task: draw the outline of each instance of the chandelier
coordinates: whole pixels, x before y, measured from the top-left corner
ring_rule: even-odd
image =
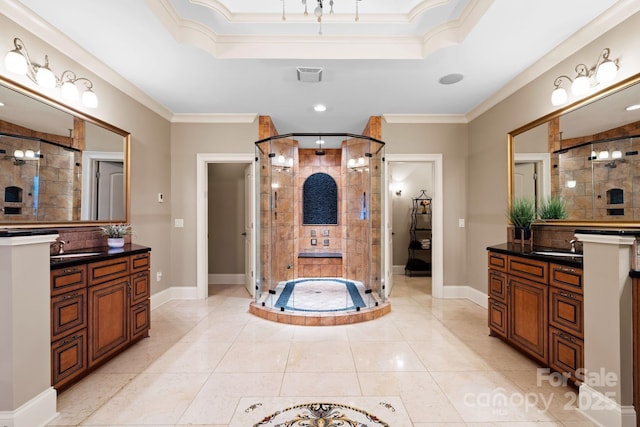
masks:
[[[326,1],[324,0],[316,0],[316,6],[313,12],[319,24],[319,34],[322,35],[322,19],[324,15],[324,8]],[[308,3],[312,3],[314,0],[301,0],[304,7],[304,16],[309,16],[309,7]],[[355,0],[355,22],[359,21],[359,3],[363,0]],[[334,0],[328,0],[329,10],[329,14],[332,15],[334,14]],[[286,0],[282,0],[282,20],[285,21],[286,19],[286,13],[285,6]]]

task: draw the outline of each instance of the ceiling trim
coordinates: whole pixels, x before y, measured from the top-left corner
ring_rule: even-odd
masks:
[[[387,123],[392,124],[467,124],[468,121],[465,115],[451,115],[429,114],[383,114],[382,116]]]
[[[283,22],[282,13],[233,13],[223,4],[217,0],[190,0],[191,3],[197,5],[210,9],[221,15],[227,22],[237,24],[260,23],[279,23]],[[409,24],[431,9],[448,4],[451,0],[425,0],[415,6],[407,13],[387,13],[383,14],[363,13],[359,13],[359,22],[364,23],[390,23]],[[309,22],[315,20],[311,11],[307,17],[302,13],[293,13],[286,11],[286,22]],[[353,22],[355,13],[334,13],[330,18],[330,23],[349,22]],[[274,2],[274,6],[278,5],[277,0],[270,0]]]
[[[442,25],[422,36],[335,36],[269,35],[227,35],[217,33],[202,23],[181,17],[169,0],[145,0],[146,4],[178,42],[192,45],[205,51],[218,58],[237,59],[406,59],[422,59],[438,49],[458,43],[466,37],[494,0],[480,0],[470,2],[458,18]]]
[[[171,122],[174,123],[209,123],[248,124],[255,122],[258,116],[258,113],[218,113],[196,114],[186,114],[178,113],[173,115]]]

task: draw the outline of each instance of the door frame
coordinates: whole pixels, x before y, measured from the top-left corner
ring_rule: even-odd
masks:
[[[385,154],[386,163],[385,186],[388,192],[389,186],[389,172],[391,168],[390,163],[399,162],[430,162],[434,164],[433,172],[434,176],[433,210],[432,255],[433,259],[432,264],[432,296],[435,298],[444,298],[443,269],[443,261],[444,257],[443,250],[443,156],[441,152],[434,154]],[[385,200],[385,211],[390,213],[391,209],[392,198],[388,196]],[[393,248],[387,248],[385,252],[386,260],[390,260]],[[391,217],[387,216],[384,221],[390,221]],[[386,232],[390,232],[387,223]],[[393,274],[388,270],[386,274]]]
[[[238,163],[251,165],[254,169],[255,176],[255,154],[237,153],[197,153],[196,156],[196,298],[205,300],[208,296],[208,196],[207,192],[208,184],[208,163]],[[255,209],[251,209],[251,216],[254,226],[251,233],[252,245],[255,248],[255,226],[256,222],[255,213]],[[252,259],[251,264],[255,272],[255,249],[253,253],[245,256],[250,256]],[[255,201],[255,194],[251,194],[251,199]]]
[[[82,165],[86,165],[82,169],[82,186],[81,209],[81,218],[86,219],[91,219],[92,207],[95,201],[95,171],[95,161],[106,161],[123,162],[123,168],[124,166],[124,154],[121,152],[113,152],[93,151],[87,150],[82,152]]]

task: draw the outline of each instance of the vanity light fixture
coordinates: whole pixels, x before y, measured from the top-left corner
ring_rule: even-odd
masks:
[[[322,19],[324,15],[324,4],[328,2],[325,0],[316,0],[316,6],[313,12],[316,19],[319,24],[319,35],[322,35]],[[309,15],[308,8],[308,3],[313,3],[313,0],[301,0],[304,7],[304,11],[303,14],[305,17]],[[355,0],[355,22],[359,21],[359,3],[363,0]],[[282,20],[286,22],[286,10],[285,6],[286,0],[282,0]],[[333,5],[334,7],[334,0],[329,0],[328,3],[330,8],[329,12],[330,16],[334,14]]]
[[[566,89],[561,86],[565,81],[571,83],[571,90],[572,94],[578,96],[583,95],[591,89],[601,83],[605,83],[615,79],[619,65],[618,66],[619,59],[612,60],[609,58],[610,54],[610,48],[605,48],[600,54],[595,65],[590,68],[584,64],[579,64],[574,68],[577,74],[573,79],[566,75],[562,75],[556,78],[554,82],[554,89],[551,96],[551,101],[554,106],[558,106],[567,102],[568,96]]]
[[[73,71],[67,70],[62,73],[58,78],[49,67],[49,62],[48,55],[45,55],[44,65],[32,62],[23,41],[17,37],[13,39],[15,48],[7,53],[5,57],[5,66],[7,70],[15,74],[24,75],[39,86],[50,89],[60,87],[62,97],[67,100],[72,101],[76,101],[80,96],[80,89],[83,89],[81,101],[84,106],[90,108],[97,108],[98,104],[98,99],[96,95],[93,91],[93,83],[88,79],[84,77],[78,77]]]

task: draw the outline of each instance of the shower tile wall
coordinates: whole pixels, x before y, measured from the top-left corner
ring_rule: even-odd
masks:
[[[316,149],[300,149],[298,152],[299,160],[296,178],[296,207],[298,222],[297,238],[298,246],[295,254],[303,252],[320,252],[343,253],[342,267],[334,266],[331,271],[335,271],[339,274],[331,276],[343,277],[343,270],[346,258],[343,248],[342,237],[345,231],[343,217],[339,213],[338,225],[322,224],[302,225],[302,192],[303,184],[310,175],[320,172],[330,175],[335,181],[338,187],[338,208],[340,213],[343,200],[342,153],[342,149],[324,149],[325,155],[316,155]],[[305,272],[318,272],[319,277],[323,261],[305,259]],[[314,269],[309,268],[308,264],[317,262],[318,268]],[[296,271],[297,277],[302,277],[303,271]],[[316,245],[312,245],[312,239],[316,239]],[[323,244],[325,240],[329,241],[328,245]],[[299,268],[300,262],[295,264]],[[333,265],[336,260],[330,261]],[[315,230],[315,236],[311,235]],[[328,231],[328,236],[324,234]]]

